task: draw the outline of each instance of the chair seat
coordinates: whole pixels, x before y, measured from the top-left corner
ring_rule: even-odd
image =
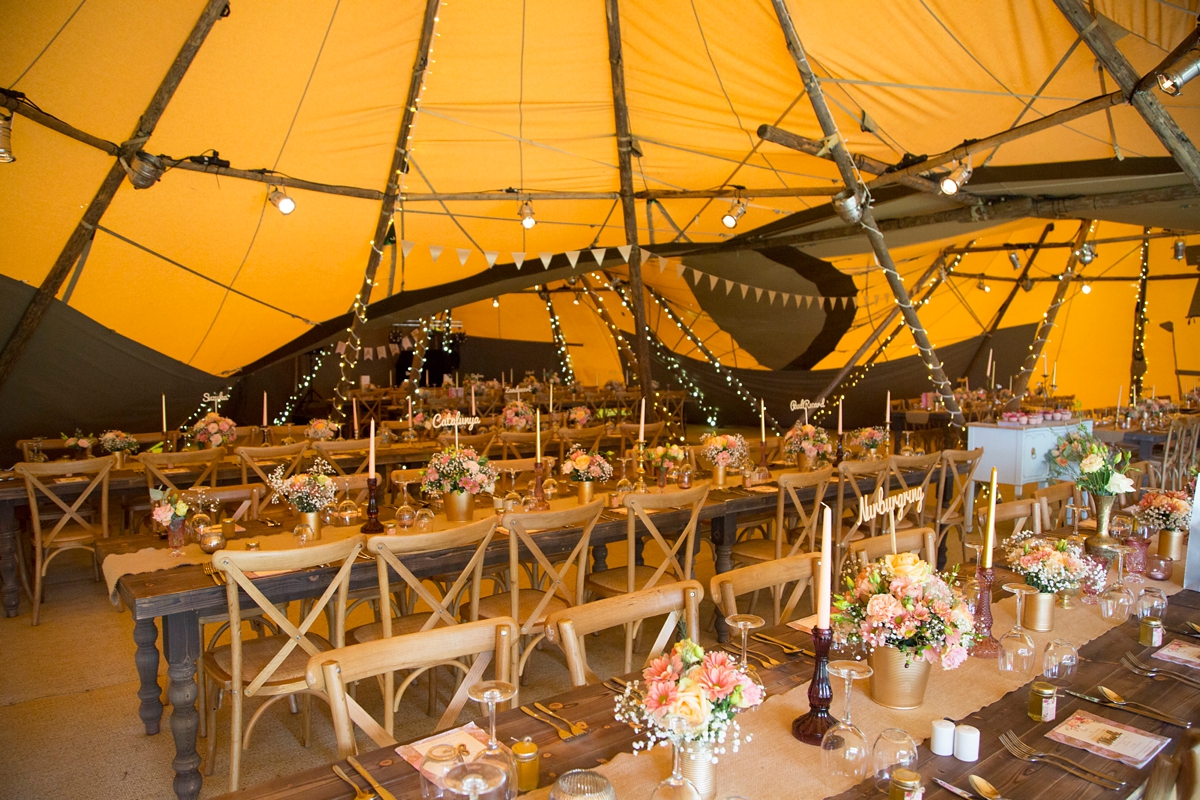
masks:
[[[96,539],[96,531],[89,530],[78,524],[67,524],[62,530],[57,533],[47,547],[49,549],[83,545],[92,545]],[[48,534],[52,526],[46,526],[43,530],[44,535]]]
[[[244,640],[242,644],[242,663],[243,685],[248,685],[279,652],[290,637],[284,633],[269,637]],[[306,650],[297,645],[288,655],[258,693],[265,694],[265,689],[296,684],[305,685],[305,672],[310,656]],[[232,687],[232,651],[230,645],[223,645],[204,654],[205,669],[208,676],[223,683],[227,689]],[[324,638],[310,633],[307,638],[322,651],[333,649],[331,644]]]
[[[744,565],[776,560],[775,540],[758,538],[745,540],[732,546],[732,558],[735,563]]]
[[[592,573],[587,577],[585,585],[588,590],[603,597],[613,597],[629,593],[627,567],[618,567],[612,569]],[[653,567],[642,565],[634,567],[634,590],[640,590],[646,588],[657,570]],[[675,574],[670,571],[665,571],[659,580],[658,585],[676,582]]]
[[[379,640],[383,638],[383,627],[382,622],[373,622],[350,629],[346,633],[346,639],[347,645]],[[392,618],[392,637],[420,631],[429,617],[429,613],[418,613]],[[445,627],[445,620],[439,619],[438,624],[433,627]]]
[[[569,608],[568,603],[558,596],[551,597],[536,620],[528,619],[544,596],[544,592],[521,588],[518,592],[518,613],[517,620],[525,634],[542,627],[546,618],[552,613]],[[493,619],[511,615],[511,592],[503,592],[480,599],[478,609],[478,619]]]

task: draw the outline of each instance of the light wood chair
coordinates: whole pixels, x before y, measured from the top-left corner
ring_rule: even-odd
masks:
[[[898,510],[896,521],[898,529],[910,527],[923,527],[932,524],[937,514],[936,503],[937,496],[936,485],[931,489],[935,476],[941,476],[942,455],[939,451],[923,455],[906,456],[898,455],[892,456],[892,477],[898,486],[898,491],[902,492],[918,488],[922,491],[925,501],[919,504],[910,504]]]
[[[241,466],[241,483],[250,483],[249,476],[251,472],[267,486],[259,510],[260,514],[276,495],[275,491],[269,487],[269,479],[265,470],[283,466],[283,478],[290,477],[299,469],[311,444],[306,440],[290,445],[263,447],[241,447],[236,450]]]
[[[896,532],[896,553],[908,552],[920,555],[931,565],[935,565],[937,556],[935,531],[932,527],[902,529]],[[860,566],[865,567],[871,562],[892,553],[891,538],[887,533],[873,538],[858,541],[851,545],[851,558],[857,557]]]
[[[381,478],[378,472],[374,473],[359,472],[351,475],[338,475],[331,478],[336,488],[336,504],[349,498],[359,505],[365,504],[368,500],[368,480],[373,476],[376,480],[376,486],[380,486]],[[352,498],[351,493],[356,493]]]
[[[807,547],[810,552],[817,548],[817,528],[819,516],[817,512],[821,505],[833,474],[833,467],[811,472],[786,472],[779,475],[778,481],[780,490],[777,501],[773,536],[763,539],[747,539],[732,545],[733,564],[741,566],[769,561],[797,554]],[[798,492],[813,488],[814,496],[808,507],[801,501]]]
[[[210,681],[209,696],[219,696],[212,688],[220,688],[231,699],[230,791],[237,791],[240,780],[242,750],[248,747],[255,724],[274,702],[292,695],[302,695],[304,743],[309,743],[311,728],[310,697],[313,693],[304,681],[308,658],[344,645],[344,625],[351,569],[363,546],[365,538],[359,535],[335,542],[294,549],[274,551],[220,550],[213,555],[213,565],[225,574],[229,620],[240,622],[231,626],[231,642],[202,654],[206,677]],[[248,573],[291,571],[321,567],[334,562],[342,563],[319,598],[313,603],[298,626],[292,622],[259,590]],[[240,593],[247,595],[259,608],[255,609],[282,631],[274,636],[242,641]],[[331,640],[312,633],[312,628],[336,594],[333,632]],[[215,756],[217,703],[209,703],[207,774],[211,774]],[[266,697],[243,730],[242,722],[244,698]]]
[[[557,612],[546,618],[546,637],[561,648],[566,658],[573,687],[599,683],[600,679],[588,665],[585,642],[587,635],[619,626],[637,623],[651,617],[667,615],[643,665],[660,656],[671,642],[682,620],[688,639],[699,642],[699,606],[703,596],[703,587],[697,581],[680,581],[644,590],[595,601]],[[632,671],[631,657],[628,653],[622,674]]]
[[[868,461],[844,461],[839,464],[838,502],[834,520],[836,543],[834,574],[839,574],[850,544],[857,539],[875,536],[886,521],[877,517],[865,523],[860,521],[857,513],[865,500],[873,497],[880,491],[887,495],[892,468],[890,457]],[[861,488],[860,481],[869,481],[869,488],[865,490]],[[851,491],[847,497],[847,487]]]
[[[773,561],[756,564],[716,574],[710,581],[710,594],[723,617],[738,613],[736,598],[751,593],[756,594],[764,588],[772,589],[775,596],[780,596],[788,583],[796,583],[786,603],[781,610],[777,605],[774,610],[773,623],[778,624],[789,620],[803,594],[814,581],[814,576],[819,576],[820,553],[803,553]]]
[[[940,476],[937,507],[938,511],[935,527],[939,557],[945,546],[946,538],[950,530],[959,529],[960,543],[964,543],[971,526],[975,494],[977,487],[974,477],[984,453],[983,447],[970,450],[942,450],[942,472]],[[966,562],[965,544],[963,544],[962,561]]]
[[[524,458],[526,453],[535,456],[537,432],[528,432],[502,431],[496,435],[496,441],[500,448],[500,458],[503,460]],[[543,430],[542,434],[543,456],[545,453],[545,449],[553,443],[553,435],[551,430]]]
[[[558,437],[560,445],[559,452],[560,461],[571,450],[575,447],[579,447],[590,453],[596,453],[599,449],[600,445],[606,434],[606,427],[602,424],[583,428],[558,428]]]
[[[135,457],[142,464],[148,491],[160,487],[169,492],[177,492],[204,487],[216,488],[219,475],[219,468],[228,452],[223,446],[213,449],[167,453],[142,453]],[[150,513],[153,503],[148,495],[141,498],[127,496],[122,499],[122,529],[136,533]],[[135,523],[134,516],[139,514],[140,518]]]
[[[514,620],[506,616],[442,628],[438,628],[339,648],[316,655],[309,659],[305,672],[306,686],[328,700],[340,759],[357,754],[354,727],[358,726],[378,747],[394,747],[397,743],[389,729],[370,716],[347,691],[347,686],[357,681],[382,675],[389,678],[398,670],[410,670],[410,678],[440,666],[448,666],[463,673],[458,688],[434,730],[435,734],[454,726],[468,699],[467,691],[482,679],[488,666],[494,662],[494,679],[513,683],[512,641],[516,639],[518,629]]]
[[[1031,524],[1034,534],[1040,536],[1042,532],[1042,516],[1039,502],[1034,497],[1012,501],[997,503],[995,510],[995,521],[997,525],[1008,522],[1013,524],[1012,533],[1025,530],[1027,522]],[[975,510],[980,533],[986,529],[988,510],[986,504],[982,504]]]
[[[618,424],[618,431],[621,437],[620,448],[622,452],[632,447],[638,438],[640,427],[639,423],[623,422]],[[665,421],[660,421],[652,423],[646,423],[645,428],[646,448],[656,447],[665,428]]]
[[[340,441],[326,441],[312,442],[311,447],[318,457],[326,461],[337,475],[343,476],[364,473],[369,465],[369,457],[370,439],[365,438]],[[375,438],[375,446],[377,450],[383,447],[381,435]],[[342,462],[349,462],[346,467],[342,467]]]
[[[34,560],[34,578],[31,593],[33,627],[39,624],[44,579],[50,562],[62,552],[77,549],[92,551],[94,576],[99,580],[99,570],[94,558],[96,539],[109,537],[108,505],[110,472],[116,462],[113,456],[64,462],[17,463],[15,472],[24,479],[30,514]],[[98,494],[98,522],[88,521],[81,510]],[[24,558],[19,556],[17,562],[24,566]]]
[[[244,519],[255,520],[259,518],[259,513],[264,486],[259,484],[243,484],[184,490],[181,494],[185,502],[194,507],[202,502],[218,506],[217,516],[214,516],[214,522],[219,523],[222,517],[227,516],[236,521]]]
[[[492,432],[465,435],[460,433],[458,440],[460,447],[469,447],[475,450],[480,457],[490,457],[490,452],[495,443],[497,434]],[[444,448],[453,445],[455,441],[455,435],[451,432],[440,434],[437,439],[438,443]]]
[[[346,643],[359,644],[444,626],[459,624],[459,601],[464,591],[469,591],[470,601],[468,619],[477,619],[485,553],[493,539],[497,522],[494,516],[471,524],[443,531],[424,533],[409,533],[402,536],[372,536],[367,541],[365,551],[376,558],[380,620],[353,628],[346,632]],[[456,548],[474,548],[471,557],[457,574],[445,577],[441,586],[431,587],[414,575],[401,559],[404,555]],[[384,676],[385,728],[390,735],[394,731],[394,717],[399,701],[415,676],[408,676],[397,695],[393,673]],[[410,592],[415,602],[403,602],[401,610],[410,612],[393,617],[391,597],[398,591]],[[403,582],[398,590],[391,587],[390,576],[393,571]],[[423,602],[429,610],[411,611],[417,600]],[[432,690],[436,685],[436,672],[430,676]]]
[[[1040,509],[1042,530],[1048,531],[1067,526],[1068,504],[1080,505],[1081,495],[1074,481],[1062,481],[1034,491],[1033,498],[1038,504]]]
[[[307,439],[305,433],[309,426],[302,424],[298,425],[279,425],[269,426],[264,429],[264,444],[268,446],[282,446],[287,444],[296,442]]]

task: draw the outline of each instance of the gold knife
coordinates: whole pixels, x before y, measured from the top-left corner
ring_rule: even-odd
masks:
[[[351,767],[355,769],[372,787],[378,795],[381,800],[396,800],[395,796],[388,791],[374,779],[368,771],[359,763],[355,757],[351,756],[346,759]]]

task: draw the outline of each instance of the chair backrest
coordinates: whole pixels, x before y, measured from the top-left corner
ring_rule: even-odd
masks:
[[[36,547],[50,547],[54,540],[69,523],[77,524],[97,538],[108,538],[108,496],[110,472],[116,462],[113,456],[76,461],[60,462],[17,463],[13,469],[24,479]],[[80,514],[80,509],[97,491],[100,498],[99,522],[91,523]],[[42,499],[50,501],[52,508],[44,521]],[[82,490],[72,501],[71,496],[82,485]],[[47,532],[43,526],[52,522],[54,526]]]
[[[526,635],[536,631],[551,599],[558,594],[570,607],[582,601],[583,596],[590,537],[603,509],[603,501],[598,499],[585,505],[554,511],[506,513],[501,522],[508,531],[510,579],[514,583],[511,593],[511,616],[517,620],[523,620],[520,633]],[[565,558],[555,555],[556,565],[537,542],[537,532],[581,526],[583,530],[573,549]],[[521,550],[523,546],[544,572],[541,582],[528,590],[536,599],[529,614],[522,611],[521,593],[516,584],[521,573]],[[576,569],[574,587],[567,584],[568,572],[572,566]]]
[[[373,473],[360,472],[355,474],[335,476],[332,479],[336,488],[336,502],[340,503],[346,499],[350,499],[360,506],[368,501],[368,480],[373,476],[376,480],[376,486],[379,487],[380,477],[379,472]],[[355,493],[353,497],[349,497],[352,492]]]
[[[896,532],[896,552],[908,552],[920,555],[931,565],[935,565],[937,556],[935,530],[931,527],[902,529]],[[857,555],[861,565],[865,567],[871,562],[892,553],[891,536],[886,534],[852,543],[850,550],[852,556]]]
[[[976,487],[974,477],[985,450],[981,447],[971,450],[942,450],[943,467],[939,485],[938,510],[938,537],[944,536],[943,526],[957,524],[961,521],[969,525],[967,499],[973,500]]]
[[[1040,535],[1042,530],[1042,518],[1040,504],[1036,497],[999,503],[995,505],[995,523],[1013,522],[1013,533],[1025,530],[1026,521],[1031,522],[1033,531],[1036,535]],[[988,509],[986,504],[981,504],[976,507],[976,516],[981,529],[986,528]]]
[[[418,484],[424,479],[426,472],[425,468],[415,468],[411,469],[397,469],[392,471],[389,475],[389,480],[391,485],[395,491],[399,491],[402,483],[407,485]],[[407,489],[410,499],[413,495],[411,489]],[[395,501],[398,503],[404,498],[402,496]]]
[[[289,477],[298,470],[311,444],[306,440],[294,444],[268,447],[241,447],[236,451],[240,461],[242,483],[249,483],[249,475],[252,471],[264,484],[268,484],[268,476],[264,469],[274,469],[279,466],[284,466],[283,478]],[[260,514],[266,505],[272,501],[276,493],[268,486],[259,507]]]
[[[881,491],[886,495],[891,475],[891,457],[866,461],[843,461],[838,466],[840,479],[837,510],[834,516],[834,523],[840,526],[840,532],[835,532],[837,545],[835,573],[839,571],[850,541],[863,536],[873,536],[877,534],[880,525],[886,522],[877,517],[865,522],[860,522],[856,512],[848,525],[845,518],[845,511],[860,509],[865,498],[869,498]],[[860,481],[870,481],[865,491],[860,485]],[[850,490],[850,497],[846,492],[847,486]]]
[[[802,553],[773,561],[763,562],[716,574],[710,581],[711,598],[722,614],[726,616],[737,613],[736,597],[766,588],[776,588],[792,582],[796,583],[782,611],[777,613],[776,624],[788,620],[805,591],[813,581],[815,575],[819,580],[820,553]]]
[[[1038,502],[1041,513],[1041,523],[1044,531],[1049,531],[1067,525],[1068,503],[1078,505],[1081,498],[1074,481],[1063,481],[1037,490],[1033,493],[1033,498]]]
[[[528,432],[502,431],[497,434],[497,439],[501,449],[501,459],[523,459],[522,448],[531,453],[535,450],[537,432]],[[543,434],[543,445],[548,444],[552,438],[550,432],[546,430]]]
[[[277,626],[287,639],[275,656],[244,685],[241,625],[232,625],[231,648],[231,677],[233,686],[246,686],[244,694],[248,696],[292,693],[304,685],[284,684],[270,680],[278,668],[297,646],[313,657],[324,651],[309,638],[313,623],[324,614],[327,605],[336,594],[335,620],[330,640],[335,648],[344,645],[344,626],[351,569],[365,542],[365,536],[355,535],[339,541],[300,548],[274,551],[222,550],[213,555],[212,564],[225,573],[229,620],[242,620],[240,596],[243,592],[257,605],[265,617]],[[343,562],[329,584],[297,626],[254,584],[248,573],[290,571],[322,567],[333,562]]]
[[[311,657],[305,675],[307,687],[328,697],[340,759],[356,754],[354,726],[359,726],[378,747],[393,747],[397,742],[385,727],[381,726],[347,692],[346,685],[375,676],[393,676],[397,670],[411,670],[406,683],[431,668],[446,666],[459,670],[463,678],[434,731],[439,732],[454,725],[468,698],[467,691],[482,678],[487,667],[494,661],[495,680],[509,682],[513,681],[512,644],[518,635],[515,621],[506,616],[337,648]],[[463,661],[474,660],[469,668]]]
[[[765,443],[766,457],[767,464],[776,461],[781,455],[782,437],[776,436],[768,436]],[[747,463],[753,465],[760,464],[762,460],[761,456],[764,449],[764,443],[759,439],[754,439],[749,442],[748,448]]]
[[[170,453],[142,453],[136,457],[143,466],[148,490],[160,485],[169,491],[181,491],[187,489],[198,488],[204,485],[216,487],[219,467],[227,452],[223,446],[211,449]],[[175,470],[174,477],[176,481],[182,476],[187,477],[194,469],[199,471],[187,486],[178,486],[171,477],[170,470]]]
[[[489,432],[467,435],[460,432],[458,442],[461,447],[472,447],[480,457],[488,457],[491,449],[496,441],[496,432]],[[442,447],[448,447],[454,444],[455,440],[453,432],[439,434],[437,440]]]
[[[601,682],[587,663],[585,637],[589,634],[652,617],[667,615],[658,635],[645,660],[645,665],[662,654],[683,620],[688,639],[699,641],[699,606],[703,596],[703,587],[696,581],[691,580],[671,583],[610,598],[598,600],[554,613],[546,620],[546,637],[563,649],[573,687]]]
[[[942,457],[940,451],[923,455],[906,456],[896,455],[892,457],[892,475],[899,485],[900,492],[920,487],[925,499],[921,504],[909,504],[897,510],[897,521],[907,519],[918,527],[923,526],[936,515],[936,490],[931,494],[930,488],[935,476],[941,473]]]
[[[780,490],[777,501],[775,537],[775,559],[795,555],[807,547],[810,552],[817,548],[818,510],[822,503],[833,474],[833,467],[810,472],[786,472],[779,475],[778,481]],[[799,491],[812,487],[815,495],[807,509],[800,498]],[[794,539],[786,554],[783,549],[788,538]]]
[[[305,432],[309,426],[301,424],[295,425],[281,425],[269,426],[264,429],[264,445],[273,446],[280,446],[286,444],[285,440],[290,439],[293,443],[306,438]]]
[[[235,520],[247,519],[256,520],[264,488],[262,484],[245,484],[243,485],[230,485],[213,488],[208,487],[185,490],[181,495],[189,505],[196,506],[202,502],[219,506],[221,516],[230,513],[230,517]],[[237,504],[232,512],[228,512],[228,507]],[[220,523],[220,517],[216,517],[213,522]]]
[[[339,441],[324,441],[312,442],[311,446],[318,456],[328,462],[338,475],[358,474],[365,472],[369,463],[370,438]],[[377,450],[383,446],[382,437],[376,436],[375,445]]]
[[[639,423],[623,422],[617,426],[622,437],[622,449],[631,446],[637,439],[640,429]],[[653,423],[647,423],[645,427],[646,447],[656,447],[665,427],[665,422],[661,420]]]
[[[637,523],[641,522],[663,555],[662,562],[642,588],[652,588],[666,577],[667,581],[686,581],[692,578],[693,544],[698,526],[700,512],[706,501],[711,486],[706,482],[690,489],[652,494],[627,493],[622,504],[629,510],[627,517],[627,592],[636,590],[635,581],[636,553],[638,540]],[[690,507],[690,515],[687,523],[672,545],[668,542],[653,520],[650,512],[661,510]],[[681,552],[683,556],[682,564],[679,559]]]
[[[66,452],[65,438],[44,438],[42,439],[21,439],[16,442],[16,447],[22,451],[22,458],[24,463],[37,463],[32,460],[34,452],[40,452],[48,458],[53,458]],[[88,450],[101,450],[98,441],[95,446]]]
[[[606,426],[602,424],[583,428],[562,428],[558,429],[558,435],[563,445],[563,452],[568,451],[577,445],[591,453],[596,453],[606,433]]]

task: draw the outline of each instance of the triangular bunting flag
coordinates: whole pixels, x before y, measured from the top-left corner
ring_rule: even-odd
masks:
[[[745,299],[747,295],[748,289],[750,288],[747,284],[741,283],[739,285],[743,299]]]
[[[416,243],[411,241],[403,240],[401,241],[402,246],[401,250],[404,257],[407,257],[415,245]]]
[[[566,255],[570,264],[572,268],[576,267],[578,261],[580,256],[580,251],[566,251],[565,255]]]
[[[459,248],[455,250],[457,251],[458,257],[460,261],[460,265],[464,265],[464,266],[470,255],[471,251],[469,248]]]
[[[652,255],[649,250],[643,248],[639,248],[640,257],[640,261],[643,266],[646,263]]]
[[[377,356],[377,360],[382,360],[386,357],[387,353],[387,346],[379,346],[376,348]]]
[[[401,351],[400,347],[397,343],[391,342],[388,346],[389,351],[391,355],[395,356],[399,355]]]
[[[374,349],[370,347],[367,347],[362,349],[362,360],[374,360]]]
[[[683,273],[685,269],[685,265],[681,260],[676,266],[677,277],[682,277]]]
[[[718,276],[711,274],[708,275],[710,286],[710,291],[715,289],[716,285],[718,281]]]
[[[813,297],[811,296],[805,296],[806,306],[806,307],[811,308]]]
[[[589,250],[599,266],[602,266],[606,253],[607,248],[597,248]]]
[[[769,304],[773,305],[774,300],[776,296],[777,292],[773,290],[768,290]]]
[[[401,345],[404,350],[409,350],[413,349],[413,342],[411,338],[405,335],[402,340]]]
[[[499,255],[499,251],[485,251],[484,254],[487,264],[489,268],[493,267],[497,260]]]
[[[617,248],[622,258],[627,262],[628,262],[631,252],[632,246],[627,244],[627,245],[620,246]]]
[[[660,273],[664,272],[667,264],[668,263],[666,257],[659,256],[657,259]]]
[[[823,310],[824,306],[825,298],[819,295],[816,298],[816,302],[819,308]]]
[[[728,296],[733,288],[733,281],[726,279],[724,281],[725,291]]]
[[[341,355],[345,354],[347,347],[347,341],[339,341],[337,344],[335,349],[337,354]]]
[[[696,270],[692,270],[692,275],[694,286],[698,286],[700,280],[702,276],[702,273]]]
[[[515,265],[518,270],[520,270],[522,266],[525,259],[525,252],[512,252],[512,258]]]
[[[844,296],[842,297],[841,298],[841,305],[844,310],[847,306],[847,302],[848,298]]]
[[[763,293],[763,289],[759,287],[753,287],[756,294],[756,301],[761,301],[762,293]]]
[[[857,301],[856,297],[850,297],[849,300],[849,305],[852,307],[857,307]]]
[[[430,245],[429,249],[432,261],[436,262],[442,253],[444,248],[441,246],[434,245]]]
[[[539,258],[544,265],[544,269],[548,269],[554,255],[553,253],[539,252]]]

